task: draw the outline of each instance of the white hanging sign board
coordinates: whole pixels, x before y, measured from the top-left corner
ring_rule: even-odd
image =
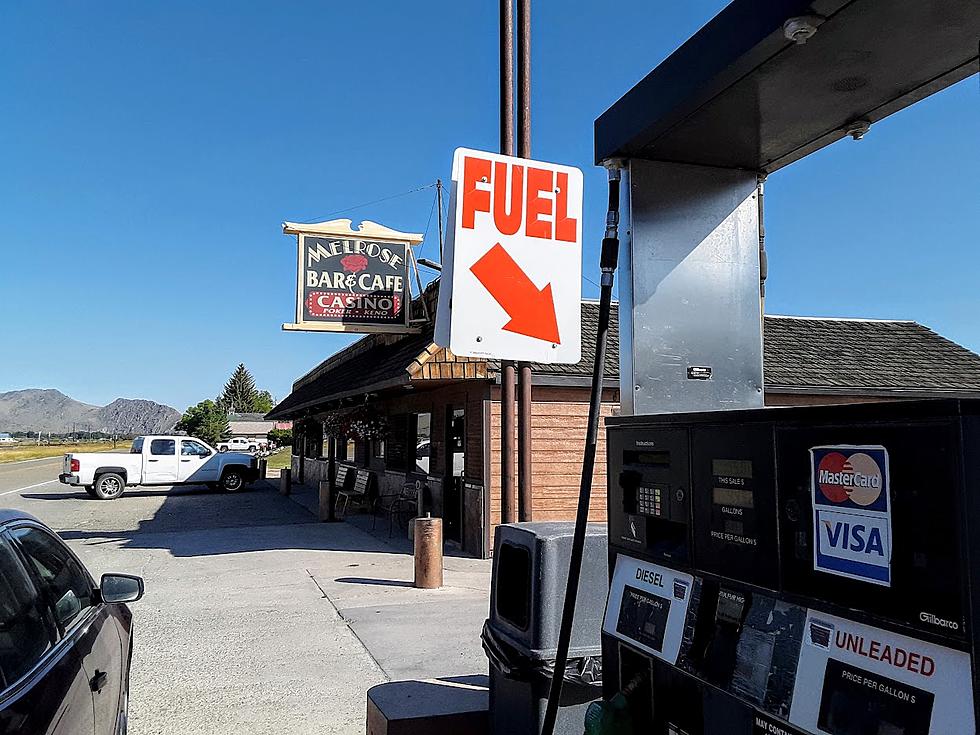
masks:
[[[581,287],[583,174],[577,168],[461,148],[454,153],[450,215],[451,227],[445,247],[434,341],[457,355],[547,363],[579,363],[581,356]]]

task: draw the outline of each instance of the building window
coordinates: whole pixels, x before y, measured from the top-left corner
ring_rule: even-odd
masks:
[[[388,429],[386,443],[386,466],[390,469],[398,471],[404,471],[408,470],[406,458],[407,453],[406,447],[409,436],[408,431],[410,414],[394,414],[389,417]]]
[[[351,462],[356,461],[356,441],[353,439],[347,439],[344,445],[344,460]]]
[[[431,412],[415,414],[414,421],[414,430],[415,464],[414,471],[428,475],[431,470],[432,449],[431,442]]]
[[[374,457],[380,459],[385,459],[385,440],[373,440]]]

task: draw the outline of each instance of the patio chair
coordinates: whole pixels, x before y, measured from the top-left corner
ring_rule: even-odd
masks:
[[[378,511],[387,516],[389,528],[388,538],[392,537],[394,521],[406,512],[413,516],[417,512],[418,495],[423,485],[420,481],[404,483],[401,489],[397,494],[385,496],[379,496],[375,503],[374,518],[371,530],[375,529],[378,516]],[[400,520],[398,525],[402,526]]]
[[[341,519],[345,516],[351,502],[359,503],[363,506],[368,504],[368,492],[370,488],[371,472],[364,470],[360,470],[344,465],[337,465],[336,485],[339,489],[337,493],[336,508],[337,517]],[[352,487],[347,488],[350,482]],[[353,482],[349,479],[353,476]]]

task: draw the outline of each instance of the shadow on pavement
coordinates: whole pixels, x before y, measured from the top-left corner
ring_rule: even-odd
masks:
[[[181,495],[219,494],[218,490],[213,490],[205,486],[181,486],[163,490],[154,490],[127,488],[126,492],[120,497],[111,501],[103,501],[88,495],[83,489],[73,492],[51,493],[21,493],[20,497],[27,499],[40,500],[56,500],[77,499],[90,500],[94,502],[119,502],[132,501],[142,497],[165,497]]]
[[[85,500],[85,510],[101,508],[100,503],[113,513],[96,514],[89,523],[69,529],[59,529],[59,533],[65,540],[80,540],[88,544],[119,543],[123,548],[144,549],[167,549],[176,557],[206,556],[270,550],[305,550],[370,552],[411,555],[413,545],[406,539],[385,539],[369,532],[370,516],[351,517],[348,521],[328,524],[318,522],[306,507],[281,494],[269,482],[260,482],[246,490],[235,493],[223,493],[194,487],[171,490],[130,491],[114,501],[100,501],[89,498],[85,492],[38,494],[39,499]],[[163,502],[154,501],[155,511],[149,519],[139,500],[163,497]]]
[[[335,582],[349,584],[371,585],[376,586],[407,587],[414,587],[413,582],[401,580],[378,579],[359,577],[342,577],[334,580]]]

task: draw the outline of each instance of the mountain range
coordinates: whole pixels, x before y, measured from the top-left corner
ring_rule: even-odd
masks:
[[[119,398],[105,406],[96,406],[75,400],[55,389],[25,389],[0,394],[0,432],[47,432],[61,434],[80,431],[98,431],[123,435],[169,433],[182,415],[174,408],[148,400]]]

